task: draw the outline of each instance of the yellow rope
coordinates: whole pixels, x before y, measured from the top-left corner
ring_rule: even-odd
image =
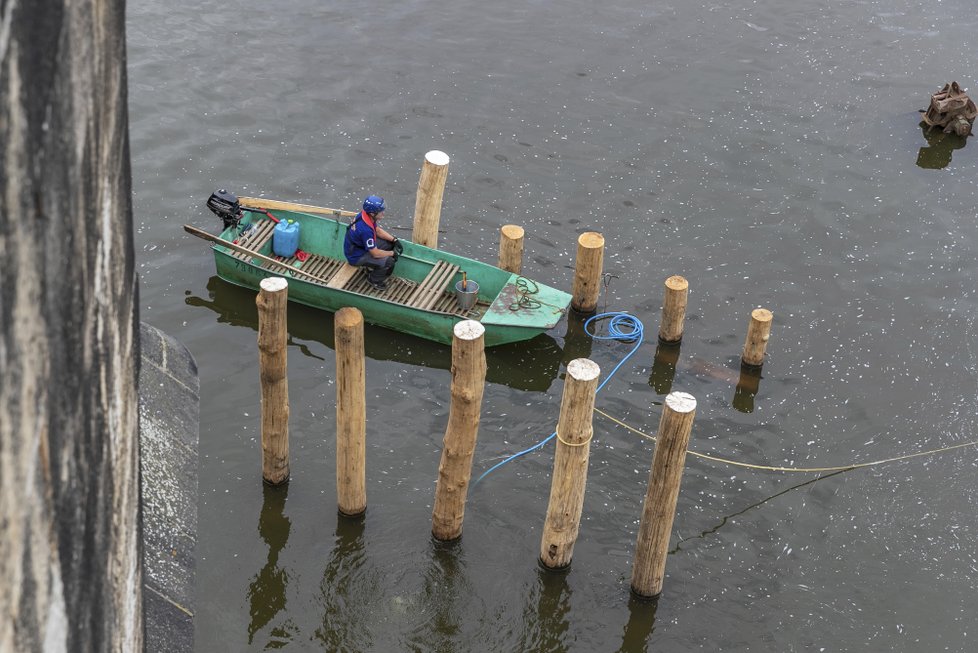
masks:
[[[741,462],[688,450],[688,454],[704,459],[750,469],[785,472],[813,473],[836,472],[869,467],[924,456],[933,455],[960,448],[978,445],[978,440],[939,448],[865,463],[856,463],[840,466],[804,468],[760,465]],[[643,432],[629,425],[599,409],[595,408],[595,412],[617,424],[647,439],[655,441],[656,437]]]
[[[580,447],[589,444],[592,439],[594,434],[592,430],[588,437],[584,440],[580,442],[576,443],[572,443],[565,440],[559,435],[559,427],[556,432],[556,436],[559,441],[565,445],[571,447]]]

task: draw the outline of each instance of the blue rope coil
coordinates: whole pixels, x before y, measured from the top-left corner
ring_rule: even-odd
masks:
[[[614,340],[622,342],[635,342],[634,346],[628,354],[622,358],[619,362],[598,386],[595,393],[600,392],[626,361],[630,359],[638,350],[643,342],[644,334],[644,325],[638,318],[626,312],[608,312],[594,315],[584,323],[584,331],[595,340]],[[510,456],[485,471],[474,483],[477,484],[490,473],[509,462],[543,447],[557,436],[555,431],[536,444],[524,450]],[[607,335],[598,335],[589,329],[596,321],[608,319],[607,326]]]

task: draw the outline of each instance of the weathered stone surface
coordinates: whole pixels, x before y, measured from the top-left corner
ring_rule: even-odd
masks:
[[[196,365],[189,351],[174,339],[144,323],[140,327],[141,361],[139,380],[140,451],[142,469],[142,488],[146,646],[147,653],[191,653],[193,649],[193,615],[195,611],[195,552],[197,524],[199,404],[199,386]]]
[[[131,217],[123,0],[54,0],[47,2],[0,2],[0,375],[0,651],[140,651],[143,643],[142,594],[139,523],[136,295]]]

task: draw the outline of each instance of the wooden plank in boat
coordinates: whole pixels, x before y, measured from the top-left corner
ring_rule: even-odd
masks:
[[[459,268],[459,265],[446,265],[441,273],[432,283],[428,290],[428,294],[418,302],[418,307],[424,310],[431,310],[433,306],[439,299],[443,297],[446,289]]]
[[[438,261],[423,281],[415,290],[405,304],[409,306],[423,310],[429,310],[431,306],[442,294],[460,267],[443,261]]]
[[[348,263],[346,263],[328,280],[327,287],[335,289],[342,289],[354,276],[359,270],[359,268]]]
[[[259,251],[271,238],[273,234],[275,224],[270,220],[263,220],[256,225],[255,228],[237,243],[248,250]],[[239,251],[233,251],[230,256],[243,260],[251,258],[249,255]]]

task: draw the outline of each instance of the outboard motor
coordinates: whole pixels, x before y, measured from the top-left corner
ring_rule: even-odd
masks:
[[[207,201],[207,207],[215,214],[222,219],[225,229],[238,226],[239,222],[243,215],[243,213],[237,196],[223,189],[214,192]]]

